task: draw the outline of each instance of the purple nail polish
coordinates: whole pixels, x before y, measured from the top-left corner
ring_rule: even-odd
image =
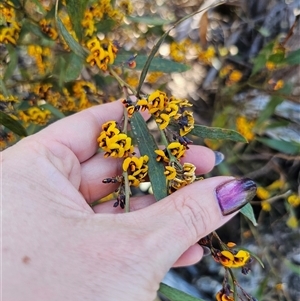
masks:
[[[232,213],[243,207],[245,205],[256,195],[256,186],[255,182],[250,179],[247,178],[243,179],[234,179],[224,183],[220,185],[216,188],[216,196],[221,210],[223,215],[227,215]]]

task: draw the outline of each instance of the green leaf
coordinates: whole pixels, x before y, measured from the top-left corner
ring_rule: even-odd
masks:
[[[297,265],[293,263],[289,260],[288,259],[284,259],[284,263],[286,266],[288,268],[294,273],[298,274],[300,277],[300,269],[299,265]]]
[[[285,55],[284,52],[280,52],[272,54],[271,54],[268,59],[268,61],[273,62],[275,64],[281,64],[284,60]]]
[[[251,204],[247,203],[244,207],[241,208],[240,213],[241,213],[245,216],[252,222],[254,226],[255,226],[259,225],[257,224],[255,216]]]
[[[289,55],[285,58],[284,62],[288,64],[289,65],[299,65],[300,63],[300,49],[299,49],[297,50],[296,50],[288,54]]]
[[[64,56],[59,56],[54,67],[53,74],[57,74],[58,78],[58,84],[60,88],[62,88],[65,81],[66,66],[67,64],[66,60]]]
[[[294,142],[291,141],[291,142],[283,140],[279,140],[267,138],[256,138],[256,140],[264,144],[273,149],[283,153],[292,155],[296,155],[300,154],[300,143]]]
[[[130,124],[132,129],[133,136],[137,142],[141,155],[147,155],[149,158],[148,168],[149,167],[148,173],[152,186],[155,199],[158,201],[164,198],[168,195],[167,191],[166,178],[164,174],[164,167],[162,163],[156,161],[156,155],[154,150],[159,149],[153,137],[149,131],[146,123],[140,113],[136,112],[132,116]]]
[[[3,78],[4,82],[11,78],[12,75],[17,65],[18,61],[18,56],[16,48],[9,44],[6,45],[8,46],[6,46],[9,53],[9,56],[10,60],[8,65],[5,71],[4,76]]]
[[[19,0],[12,0],[10,1],[14,4],[12,5],[18,9],[19,8],[20,8],[21,5]]]
[[[81,72],[83,67],[84,61],[83,59],[74,53],[70,53],[67,58],[66,61],[67,65],[66,66],[65,76],[64,81],[67,82],[72,81],[77,79]]]
[[[46,43],[45,44],[46,40],[48,45],[55,44],[55,40],[54,42],[52,39],[42,32],[40,27],[34,23],[33,23],[27,19],[25,19],[22,26],[20,34],[20,39],[22,39],[29,33],[33,34],[42,39],[39,40],[39,45],[45,45]]]
[[[184,72],[190,69],[190,67],[184,64],[176,62],[166,59],[158,57],[154,57],[149,66],[148,71],[157,72],[162,71],[160,72],[169,73],[175,72],[179,73]],[[147,56],[143,55],[138,55],[135,59],[137,65],[136,65],[135,69],[138,70],[142,70],[148,58]],[[121,64],[127,61],[132,55],[133,54],[120,54],[122,55],[118,55],[114,63],[115,65]],[[125,66],[126,68],[126,63]]]
[[[62,22],[58,16],[56,16],[56,20],[59,31],[61,35],[65,41],[72,51],[80,57],[84,59],[86,58],[87,54],[84,49],[71,35],[67,30]]]
[[[264,68],[269,56],[272,54],[272,51],[274,47],[274,42],[272,41],[263,48],[255,58],[253,60],[254,67],[253,65],[251,76],[255,75],[257,73],[262,69]]]
[[[6,97],[10,96],[9,95],[9,94],[4,82],[0,76],[0,92]]]
[[[85,9],[88,1],[86,0],[68,0],[67,2],[66,0],[66,5],[67,11],[71,21],[72,25],[77,37],[80,42],[82,39],[82,35],[83,29],[81,23],[81,22],[83,18]]]
[[[211,127],[200,125],[195,125],[191,132],[189,134],[197,136],[203,138],[213,139],[222,140],[224,139],[239,142],[247,143],[247,142],[246,138],[236,131],[235,130],[227,129],[216,127]]]
[[[156,26],[160,26],[168,24],[169,24],[173,21],[162,19],[161,17],[153,16],[127,16],[126,18],[131,21],[139,24],[143,23],[143,24]]]
[[[96,24],[97,32],[101,32],[101,33],[105,34],[112,31],[112,30],[116,23],[117,22],[112,19],[107,19],[103,20]]]
[[[45,15],[47,11],[45,9],[41,4],[39,0],[30,0],[38,7],[36,8],[35,8],[38,12],[44,15],[44,13]]]
[[[25,129],[18,121],[14,119],[10,116],[6,114],[2,111],[0,111],[0,123],[16,134],[20,136],[27,136],[27,133]]]
[[[267,119],[274,113],[277,106],[282,103],[284,99],[281,96],[273,95],[270,100],[266,106],[260,114],[259,117],[256,122],[255,127],[258,128],[260,127],[263,122]]]
[[[202,299],[200,299],[192,296],[175,288],[169,286],[163,283],[160,283],[159,292],[160,293],[171,301],[205,301]]]
[[[65,115],[59,110],[50,104],[47,103],[47,104],[40,105],[41,108],[49,110],[52,114],[60,119],[65,117]]]
[[[253,65],[254,63],[252,70],[251,76],[254,76],[256,74],[265,67],[265,66],[267,59],[264,55],[258,55],[253,61]]]

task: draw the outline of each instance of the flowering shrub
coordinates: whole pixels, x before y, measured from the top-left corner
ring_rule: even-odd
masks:
[[[134,187],[138,188],[142,182],[150,181],[152,191],[157,201],[181,188],[210,175],[197,175],[195,165],[182,161],[191,143],[202,143],[213,149],[228,153],[228,162],[220,166],[220,174],[244,175],[250,172],[246,166],[244,157],[254,149],[257,156],[257,144],[272,151],[271,157],[295,156],[290,160],[297,158],[299,167],[299,143],[264,137],[269,129],[278,125],[270,119],[276,109],[291,92],[291,85],[283,79],[273,77],[276,71],[293,66],[299,65],[299,49],[292,51],[286,46],[291,30],[282,41],[277,37],[267,42],[247,66],[246,71],[241,64],[234,63],[239,58],[230,47],[208,43],[200,31],[200,41],[187,36],[180,40],[170,33],[199,12],[203,21],[207,13],[222,2],[193,12],[176,22],[168,19],[167,8],[162,14],[165,18],[138,17],[140,12],[129,0],[61,1],[26,1],[12,0],[0,2],[0,98],[1,114],[0,143],[2,149],[10,146],[23,137],[34,133],[56,120],[89,107],[121,98],[124,106],[123,120],[112,120],[102,125],[97,141],[104,156],[122,160],[122,174],[101,180],[105,183],[118,185],[115,193],[95,202],[92,206],[111,199],[115,199],[114,206],[129,211],[130,197]],[[181,74],[199,63],[202,69],[213,71],[214,77],[206,76],[206,86],[217,86],[216,98],[232,102],[236,96],[250,88],[259,90],[272,96],[260,114],[248,114],[246,110],[232,110],[237,104],[225,106],[224,110],[216,107],[214,115],[210,122],[213,128],[200,123],[195,101],[170,93],[168,85],[171,81],[169,74]],[[234,270],[239,268],[244,275],[248,274],[254,261],[263,265],[260,259],[250,251],[231,243],[224,243],[216,232],[201,240],[199,244],[209,249],[212,258],[225,269],[223,282],[215,300],[256,300],[240,285]],[[268,182],[261,181],[253,205],[260,205],[259,213],[254,212],[249,203],[240,212],[256,226],[255,214],[259,221],[267,214],[271,214],[275,203],[283,201],[287,215],[286,224],[293,229],[298,227],[298,211],[300,199],[295,187],[286,181],[287,176],[277,167],[275,178]],[[172,300],[172,293],[182,300],[197,300],[162,284],[160,292]],[[151,130],[141,113],[147,113],[152,121]],[[149,2],[144,8],[156,11]],[[207,29],[207,24],[202,24],[202,29]],[[162,50],[168,48],[167,54]]]

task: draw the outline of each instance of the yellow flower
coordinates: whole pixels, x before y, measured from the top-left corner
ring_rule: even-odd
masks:
[[[230,84],[239,82],[241,79],[243,75],[242,72],[241,72],[237,70],[233,70],[230,74],[228,79]]]
[[[296,207],[300,205],[300,199],[299,195],[293,194],[289,196],[287,200],[290,205],[294,207]]]
[[[167,116],[172,117],[176,115],[179,109],[177,104],[173,103],[170,102],[165,109],[165,112],[169,115]]]
[[[250,121],[246,119],[247,118],[243,116],[239,116],[236,120],[236,127],[238,132],[239,132],[249,141],[253,140],[255,136],[254,135],[253,130],[255,123],[254,121]]]
[[[172,155],[176,157],[178,159],[179,159],[184,156],[186,149],[186,147],[178,142],[173,142],[169,144],[167,148],[171,151]]]
[[[159,128],[162,130],[166,128],[169,124],[170,120],[170,116],[164,113],[161,113],[158,118],[155,119],[156,123],[160,124],[159,125]]]
[[[233,253],[227,250],[226,250],[219,252],[221,253],[219,257],[218,255],[218,259],[223,266],[230,268],[235,268],[242,267],[247,263],[250,258],[250,253],[244,250],[239,250],[237,254],[234,255]]]
[[[219,73],[219,76],[222,78],[226,77],[230,72],[232,69],[233,71],[234,66],[230,64],[228,64],[223,67],[221,69]]]
[[[163,111],[166,106],[168,102],[168,99],[166,93],[158,90],[154,91],[156,92],[151,93],[148,97],[148,106],[150,114],[153,114],[159,111]]]
[[[139,158],[134,156],[133,157],[129,157],[124,160],[122,165],[123,171],[127,172],[130,177],[129,178],[130,181],[132,186],[138,186],[138,184],[144,181],[143,179],[145,178],[148,172],[148,166],[147,164],[149,160],[149,156],[145,155]]]
[[[178,118],[178,124],[180,127],[180,136],[184,136],[188,134],[194,127],[194,123],[193,112],[188,111],[184,111],[182,115]]]
[[[163,72],[149,72],[147,76],[146,81],[152,84],[156,83],[159,78],[163,76]]]
[[[148,109],[148,101],[145,99],[139,99],[136,104],[137,106],[141,107],[141,111],[146,111],[144,110]]]
[[[272,61],[267,61],[265,65],[266,67],[269,71],[273,71],[276,67],[275,63],[271,62]]]
[[[284,187],[285,183],[283,180],[279,179],[280,180],[277,180],[272,183],[265,188],[270,191],[273,190],[282,189]]]
[[[109,121],[102,125],[103,130],[98,137],[97,141],[99,145],[105,152],[104,157],[109,157],[109,156],[118,158],[127,157],[133,153],[134,148],[131,142],[131,138],[126,135],[125,133],[121,133],[117,127],[117,123],[114,121]]]
[[[287,223],[287,224],[290,228],[294,229],[298,227],[298,221],[296,217],[297,216],[291,215],[288,219],[286,223]]]
[[[262,187],[258,187],[256,193],[256,194],[260,199],[264,200],[269,198],[270,196],[270,195],[269,191]]]
[[[180,42],[177,42],[175,41],[170,44],[170,56],[174,61],[181,62],[185,61],[187,53],[191,46],[191,42],[189,39],[185,39]]]
[[[270,203],[266,201],[262,201],[261,204],[262,210],[267,212],[271,211],[271,207]]]
[[[277,81],[273,89],[276,91],[282,88],[283,88],[284,85],[284,81],[282,80],[278,80],[280,81]]]
[[[217,293],[216,296],[216,300],[219,301],[234,301],[233,291],[228,291],[230,292],[225,293],[225,289],[224,291],[223,289]]]
[[[56,40],[58,37],[58,33],[54,27],[53,28],[51,20],[42,19],[41,21],[40,19],[39,25],[40,25],[43,32],[49,36],[52,40]]]
[[[215,50],[213,46],[209,46],[207,50],[203,51],[200,51],[199,56],[198,54],[198,59],[204,63],[207,64],[211,64],[212,60],[215,56]]]
[[[167,180],[173,180],[176,176],[176,169],[172,166],[165,166],[165,170],[164,174],[166,175]]]
[[[159,149],[160,150],[155,150],[155,152],[157,155],[156,161],[160,162],[162,159],[164,162],[168,162],[170,161],[166,154],[166,151]]]

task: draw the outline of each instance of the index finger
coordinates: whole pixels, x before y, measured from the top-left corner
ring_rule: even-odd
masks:
[[[95,106],[58,121],[52,124],[44,130],[38,133],[38,135],[42,135],[44,139],[56,141],[68,147],[77,157],[80,162],[84,162],[95,154],[98,148],[97,139],[101,131],[102,124],[110,120],[121,121],[124,109],[124,107],[120,101],[116,101],[109,103]]]

